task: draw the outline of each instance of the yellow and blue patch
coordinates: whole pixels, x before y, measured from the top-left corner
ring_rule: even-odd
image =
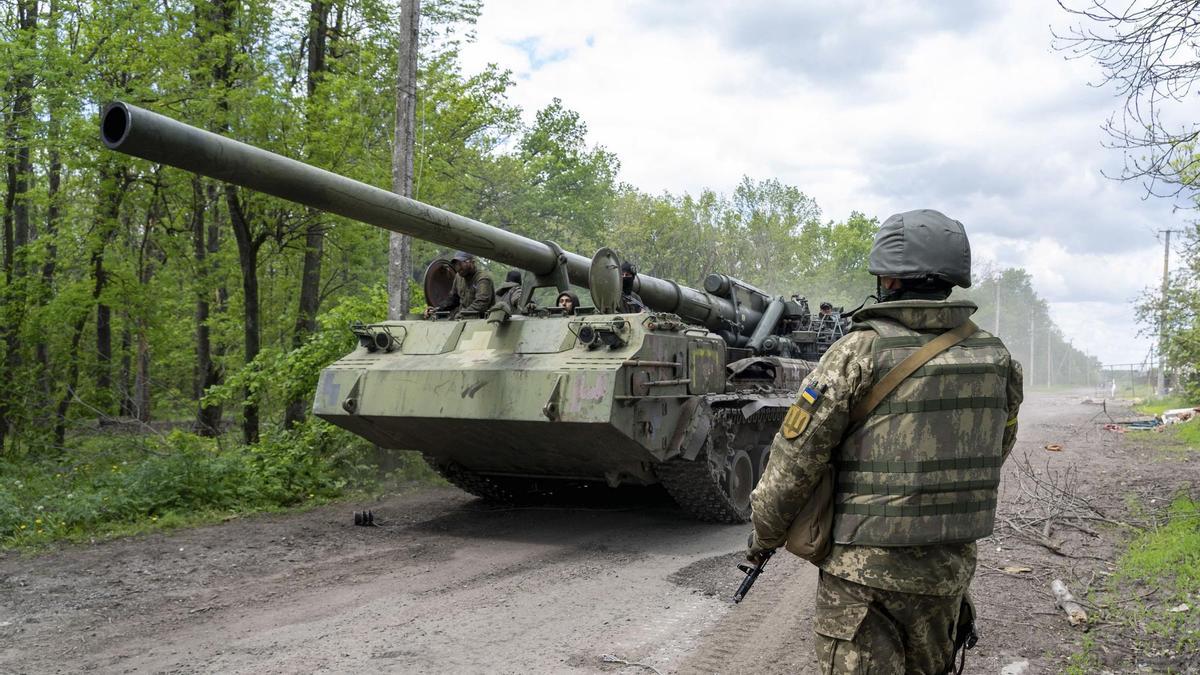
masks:
[[[806,386],[801,393],[801,398],[809,404],[811,405],[815,405],[818,399],[822,396],[822,392],[810,386]]]
[[[811,419],[809,412],[796,405],[792,405],[784,418],[780,431],[784,438],[790,441],[800,436],[808,426]]]

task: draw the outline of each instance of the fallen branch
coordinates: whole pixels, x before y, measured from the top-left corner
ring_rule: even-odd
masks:
[[[1081,605],[1079,604],[1066,586],[1064,582],[1059,579],[1054,579],[1051,583],[1051,590],[1053,591],[1056,601],[1056,605],[1066,613],[1068,621],[1072,626],[1086,625],[1088,621],[1088,615]]]

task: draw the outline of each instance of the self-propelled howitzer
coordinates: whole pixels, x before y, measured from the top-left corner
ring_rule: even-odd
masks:
[[[811,363],[793,356],[814,359],[841,330],[809,315],[805,300],[776,298],[736,279],[712,273],[701,290],[641,274],[636,289],[651,312],[616,314],[620,285],[617,254],[605,247],[591,259],[345,177],[196,128],[119,101],[104,108],[101,138],[110,149],[206,176],[523,269],[524,298],[540,287],[589,287],[596,305],[593,312],[567,317],[553,309],[450,320],[405,320],[353,327],[360,347],[322,371],[313,407],[314,414],[388,448],[420,450],[432,466],[457,485],[484,498],[511,500],[554,497],[582,485],[662,484],[681,506],[702,519],[733,522],[749,517],[749,493],[765,467],[770,440]]]

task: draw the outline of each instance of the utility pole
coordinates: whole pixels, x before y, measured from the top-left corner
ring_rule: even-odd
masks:
[[[1001,314],[1000,305],[1000,276],[998,273],[995,279],[995,326],[994,335],[999,336],[1000,334],[1000,312]]]
[[[1047,371],[1046,375],[1048,388],[1052,386],[1052,357],[1051,348],[1052,344],[1050,327],[1047,325],[1046,354]]]
[[[1169,279],[1169,260],[1171,233],[1178,230],[1165,229],[1160,231],[1164,235],[1164,257],[1162,278],[1160,315],[1159,319],[1158,372],[1156,392],[1160,397],[1166,394],[1165,374],[1165,357],[1167,336],[1166,335],[1166,310]]]
[[[392,191],[409,199],[413,196],[416,81],[419,35],[420,0],[402,0],[396,92],[396,115],[392,159]],[[403,319],[409,310],[409,286],[412,274],[411,237],[390,232],[389,241],[389,259],[387,281],[389,319]]]
[[[1035,364],[1034,360],[1035,354],[1036,319],[1031,316],[1029,338],[1030,343],[1029,348],[1029,358],[1028,363],[1029,367],[1028,380],[1031,386],[1035,384],[1036,380],[1034,376]]]

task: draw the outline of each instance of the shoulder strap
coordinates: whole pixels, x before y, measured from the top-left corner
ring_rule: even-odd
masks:
[[[959,326],[943,333],[907,357],[894,367],[869,391],[867,396],[853,407],[850,418],[851,424],[857,424],[863,420],[906,378],[937,355],[950,348],[974,334],[979,329],[972,321],[968,320]]]

